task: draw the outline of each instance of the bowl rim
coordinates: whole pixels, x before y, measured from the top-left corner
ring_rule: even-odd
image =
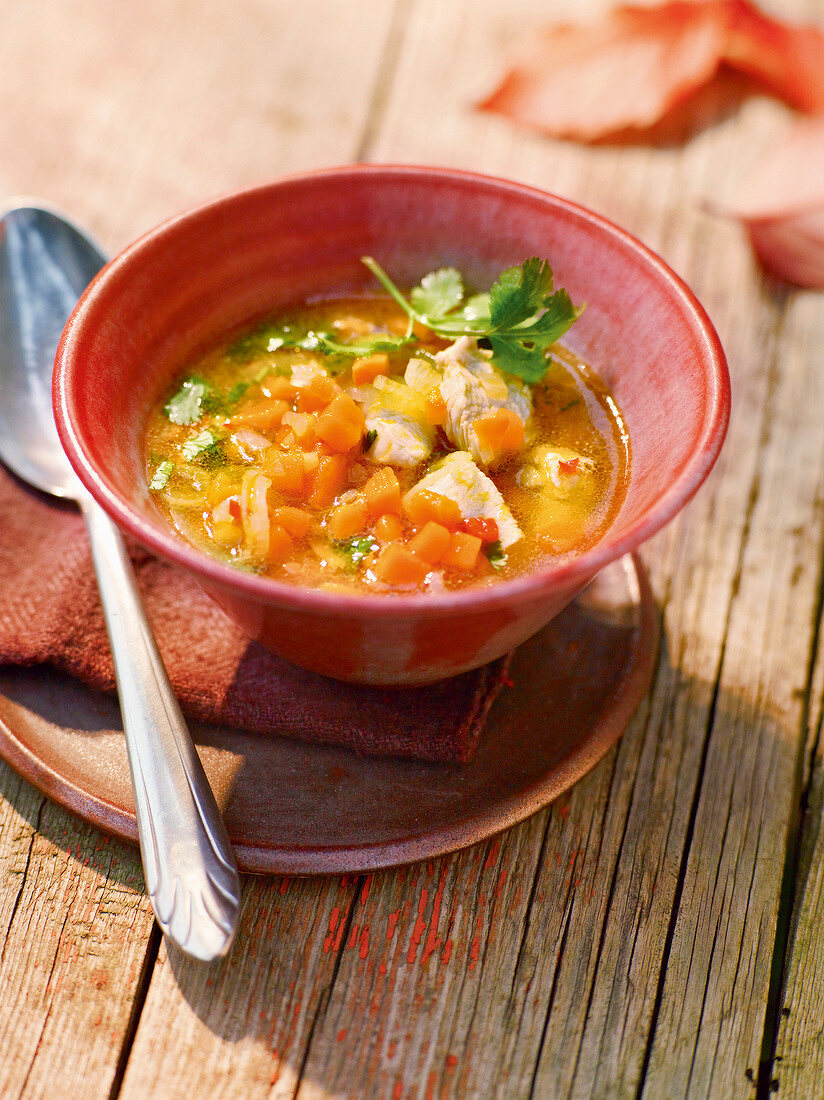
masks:
[[[348,613],[382,617],[411,612],[437,618],[474,607],[491,608],[524,598],[545,588],[558,589],[581,587],[605,565],[637,547],[661,529],[691,500],[715,463],[724,440],[730,416],[730,380],[723,347],[708,314],[686,282],[654,251],[609,219],[576,202],[528,184],[465,169],[397,163],[357,164],[287,174],[254,186],[224,194],[167,219],[137,238],[104,266],[83,293],[64,328],[56,354],[53,389],[55,419],[63,447],[83,485],[120,528],[145,547],[212,585],[259,603],[323,615],[338,614],[344,604]],[[691,321],[704,346],[700,358],[706,383],[705,416],[698,442],[677,476],[643,514],[617,537],[610,528],[594,546],[580,554],[523,575],[489,585],[436,593],[352,593],[302,587],[238,570],[211,557],[161,526],[154,526],[125,502],[114,490],[105,473],[87,455],[72,406],[70,383],[76,347],[105,289],[160,238],[236,201],[318,180],[382,177],[422,179],[494,187],[501,193],[549,203],[608,235],[653,270]]]

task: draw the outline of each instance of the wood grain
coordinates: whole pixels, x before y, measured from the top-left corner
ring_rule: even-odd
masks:
[[[7,929],[0,976],[13,994],[0,1007],[0,1093],[41,1096],[56,1081],[122,1097],[528,1097],[766,1097],[775,1079],[783,1097],[817,1095],[824,1061],[821,1033],[824,768],[820,741],[824,684],[822,637],[824,324],[820,295],[775,286],[760,275],[741,230],[707,208],[724,200],[791,116],[782,106],[756,96],[676,146],[586,148],[521,132],[471,106],[492,86],[515,30],[570,13],[561,1],[423,0],[335,5],[322,0],[123,6],[40,0],[10,10],[0,48],[0,95],[11,108],[0,115],[0,184],[7,191],[40,191],[72,210],[112,249],[179,208],[280,172],[359,158],[449,164],[517,178],[584,202],[624,225],[663,255],[692,285],[719,329],[733,374],[734,411],[725,451],[698,498],[644,550],[662,613],[665,640],[652,690],[618,747],[561,802],[491,842],[437,861],[357,879],[246,879],[241,936],[228,961],[205,969],[153,946],[134,852],[112,848],[0,769],[0,926]],[[824,19],[822,0],[782,5],[781,16]],[[22,57],[33,77],[20,98]],[[606,6],[594,0],[575,7],[577,16]]]
[[[118,1072],[120,1052],[140,990],[141,971],[152,925],[152,916],[136,851],[75,820],[35,792],[0,764],[0,930],[0,988],[4,990],[0,1005],[0,1095],[11,1098],[54,1095],[54,1082],[60,1082],[66,1093],[92,1098],[108,1097]]]

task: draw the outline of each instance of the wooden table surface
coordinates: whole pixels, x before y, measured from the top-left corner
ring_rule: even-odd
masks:
[[[821,628],[824,545],[824,315],[821,295],[771,283],[760,273],[738,226],[712,213],[790,120],[784,106],[756,96],[680,145],[590,147],[542,139],[472,109],[500,73],[504,50],[518,29],[601,6],[560,0],[234,0],[143,0],[138,4],[83,0],[6,0],[0,42],[0,196],[39,195],[68,209],[113,252],[168,215],[225,192],[292,171],[359,160],[427,163],[472,168],[528,182],[583,202],[627,227],[673,264],[707,307],[729,356],[735,407],[718,467],[692,504],[643,550],[661,616],[663,640],[651,690],[619,744],[568,794],[504,836],[433,862],[362,877],[245,877],[241,934],[228,960],[210,967],[191,963],[161,943],[143,887],[138,852],[61,811],[0,762],[0,1096],[4,1097],[279,1097],[767,1097],[813,1097],[824,1089],[824,949],[817,935],[824,903]],[[823,0],[789,0],[771,7],[787,17],[824,19]]]

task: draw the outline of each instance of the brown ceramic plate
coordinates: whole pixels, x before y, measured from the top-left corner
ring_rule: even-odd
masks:
[[[491,709],[474,758],[466,765],[430,764],[398,759],[361,757],[343,750],[212,726],[193,726],[193,734],[237,852],[239,866],[247,871],[294,873],[351,872],[381,868],[431,857],[480,841],[528,817],[563,792],[595,765],[622,733],[650,683],[657,645],[657,617],[646,576],[638,560],[626,556],[603,571],[580,597],[514,653],[509,675],[513,686],[503,690]],[[104,830],[135,841],[137,834],[124,740],[117,703],[60,673],[42,668],[0,670],[0,753],[17,771],[52,799]]]

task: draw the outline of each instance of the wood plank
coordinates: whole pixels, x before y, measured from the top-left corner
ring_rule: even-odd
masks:
[[[800,839],[789,942],[784,970],[785,977],[780,1002],[780,1027],[770,1079],[777,1083],[782,1097],[800,1098],[817,1095],[824,1070],[824,1048],[821,1036],[821,997],[824,986],[824,957],[820,932],[824,918],[824,768],[822,735],[822,712],[824,708],[824,649],[822,645],[821,594],[819,590],[819,604],[810,608],[811,617],[818,630],[816,660],[810,671],[809,688],[802,699],[809,753],[805,762],[803,795],[800,818]],[[808,295],[801,298],[794,307],[805,314],[801,323],[821,348],[824,343],[824,323],[819,296]],[[819,484],[818,513],[824,508],[824,487]]]
[[[354,878],[314,878],[244,877],[240,929],[234,946],[226,960],[210,965],[196,963],[162,946],[126,1069],[120,1100],[135,1100],[230,1096],[292,1098],[301,1074],[307,1040],[324,1008],[346,940],[357,887]]]
[[[114,250],[167,217],[217,195],[267,180],[280,174],[353,160],[365,123],[394,5],[352,4],[338,14],[323,0],[240,0],[228,5],[217,0],[168,4],[160,0],[125,5],[79,0],[35,0],[9,9],[0,41],[0,100],[9,106],[0,115],[0,195],[37,194],[64,207]]]
[[[90,223],[111,248],[169,212],[214,193],[290,167],[351,159],[365,132],[369,157],[463,165],[539,183],[595,206],[647,239],[684,273],[709,307],[730,354],[736,397],[730,439],[716,473],[686,514],[647,548],[668,640],[650,700],[617,749],[558,806],[494,842],[427,866],[376,876],[370,882],[248,880],[241,938],[228,962],[206,970],[161,950],[123,1083],[123,1096],[749,1095],[757,1066],[786,841],[797,792],[821,547],[821,462],[814,350],[823,346],[812,295],[780,296],[758,279],[742,236],[700,206],[704,195],[718,196],[786,116],[762,101],[678,149],[584,149],[515,132],[502,120],[476,115],[470,105],[497,74],[501,49],[514,24],[564,14],[561,4],[423,1],[399,6],[409,30],[391,55],[390,7],[348,5],[346,21],[330,20],[318,0],[297,9],[246,0],[241,19],[208,5],[200,27],[187,6],[167,10],[155,0],[138,14],[104,16],[98,37],[84,7],[55,1],[48,9],[56,45],[42,44],[34,18],[17,8],[0,48],[0,88],[7,99],[17,85],[5,74],[21,49],[44,77],[31,117],[43,120],[55,100],[74,136],[75,158],[64,166],[56,196],[53,147],[44,139],[23,149],[22,110],[0,121],[0,146],[13,154],[0,165],[0,180],[8,190],[51,188],[51,194]],[[28,1078],[32,1090],[50,1070],[62,1081],[75,1010],[57,1000]],[[164,74],[157,96],[143,97],[142,82],[157,68],[158,28],[193,55],[188,76]],[[811,1005],[802,999],[801,978],[817,980],[820,965],[801,935],[794,958],[798,1020]],[[54,919],[71,882],[65,871],[34,880],[23,894],[34,921],[38,882],[55,892]],[[54,989],[38,992],[30,963],[18,975],[27,1012]],[[272,45],[290,45],[304,65],[272,70]],[[812,1031],[785,1034],[813,1072]],[[812,875],[799,927],[810,930],[819,909]],[[135,40],[133,70],[112,51],[111,42]],[[99,72],[115,82],[106,103],[91,94]],[[30,832],[21,834],[11,859],[25,868]],[[227,82],[216,60],[243,59]],[[86,29],[74,51],[64,47],[79,20]],[[20,1047],[17,1092],[32,1050]],[[312,107],[323,96],[334,106],[329,116]],[[0,895],[11,917],[17,892]],[[97,1048],[74,1063],[95,1067]]]
[[[228,6],[214,1],[167,5],[155,0],[123,6],[72,0],[39,0],[9,12],[0,41],[0,98],[10,107],[0,114],[0,193],[37,194],[64,207],[113,250],[164,217],[209,197],[288,172],[352,159],[366,127],[372,93],[392,15],[392,5],[353,7],[345,19],[331,18],[322,0],[300,4],[247,0]],[[105,1096],[117,1083],[121,1048],[131,1042],[131,1017],[152,923],[135,850],[107,843],[100,833],[77,824],[3,769],[0,805],[0,913],[7,931],[0,975],[8,992],[0,1009],[0,1037],[4,1051],[0,1075],[2,1096],[47,1094]],[[254,903],[249,917],[267,956],[272,952],[256,921],[260,906]],[[161,1030],[165,1032],[170,1000],[161,994]],[[314,894],[304,909],[323,919]],[[281,988],[269,1011],[288,999]],[[253,973],[248,988],[261,992]]]
[[[108,1097],[117,1074],[120,1050],[138,991],[152,920],[138,856],[133,848],[108,839],[47,801],[0,762],[0,985],[4,992],[0,1004],[0,1095],[8,1098],[53,1095],[57,1082],[62,1095],[81,1095],[89,1100]]]
[[[725,461],[690,513],[651,549],[659,577],[668,590],[667,625],[676,670],[664,670],[655,694],[661,716],[643,756],[627,768],[635,801],[629,821],[620,803],[613,834],[626,848],[612,855],[613,912],[600,933],[601,948],[597,978],[573,958],[570,977],[553,975],[554,1016],[550,1014],[535,1084],[542,1094],[634,1092],[643,1071],[642,1053],[654,1011],[670,907],[676,895],[683,848],[690,840],[694,791],[707,777],[703,755],[708,724],[715,720],[711,747],[727,758],[742,746],[752,721],[766,726],[752,776],[727,768],[733,804],[744,802],[751,786],[760,782],[762,799],[756,824],[742,816],[728,825],[727,838],[743,850],[739,862],[758,874],[733,880],[719,907],[729,932],[753,957],[749,973],[732,973],[710,993],[716,1000],[702,1019],[690,1021],[700,1034],[702,1073],[710,1072],[717,1037],[723,1064],[719,1095],[737,1095],[757,1067],[785,845],[797,790],[794,781],[800,735],[799,714],[792,704],[810,652],[811,634],[793,629],[793,618],[808,607],[816,589],[816,547],[806,544],[779,563],[774,588],[768,588],[775,560],[766,556],[775,528],[791,536],[816,502],[816,485],[808,480],[792,503],[785,500],[785,472],[776,461],[753,533],[747,505],[765,449],[783,457],[794,442],[792,469],[808,459],[802,442],[789,439],[804,390],[777,390],[783,410],[780,439],[771,439],[762,410],[774,384],[761,358],[762,346],[783,315],[755,276],[748,252],[735,228],[711,221],[698,207],[699,196],[722,194],[734,164],[744,162],[786,118],[780,107],[758,103],[745,111],[746,118],[695,139],[686,150],[583,151],[552,144],[555,163],[531,141],[531,159],[481,122],[442,111],[445,121],[433,132],[424,128],[435,114],[434,98],[450,103],[469,86],[468,62],[442,54],[430,63],[440,79],[427,80],[422,71],[424,43],[470,39],[461,58],[485,58],[483,23],[474,4],[471,23],[451,8],[428,5],[417,23],[420,53],[405,55],[376,158],[394,159],[411,138],[437,150],[434,159],[515,174],[585,199],[627,224],[670,258],[697,288],[720,326],[736,370],[738,409]],[[771,751],[771,718],[758,695],[734,722],[717,720],[742,686],[758,689],[749,678],[764,632],[756,615],[731,619],[742,654],[714,713],[715,680],[725,646],[730,593],[738,579],[738,558],[744,538],[749,538],[748,589],[741,606],[784,613],[760,668],[764,691],[775,692],[781,719],[779,751]],[[698,919],[707,901],[698,889],[689,896],[685,924]],[[404,108],[415,80],[424,99],[415,118],[407,120]],[[697,827],[702,828],[718,792],[718,783],[709,782],[709,799],[698,806]],[[714,236],[724,261],[707,265],[700,249]],[[670,1076],[649,1088],[652,1096],[690,1085]],[[667,1065],[668,1041],[653,1049],[652,1071]],[[569,935],[599,932],[598,923],[575,926],[575,909]],[[475,131],[472,141],[454,139],[464,122]],[[664,1010],[681,995],[673,984],[665,990]],[[741,315],[755,314],[753,329],[740,332]],[[725,1014],[727,1033],[717,1036],[716,1014]],[[505,1059],[487,1046],[487,1067]],[[656,886],[654,899],[644,898],[644,884]],[[807,419],[799,435],[816,438]],[[718,836],[701,836],[712,852]],[[497,1042],[493,1028],[479,1044]],[[783,812],[773,813],[776,796]],[[577,1006],[587,1009],[574,1021]]]

